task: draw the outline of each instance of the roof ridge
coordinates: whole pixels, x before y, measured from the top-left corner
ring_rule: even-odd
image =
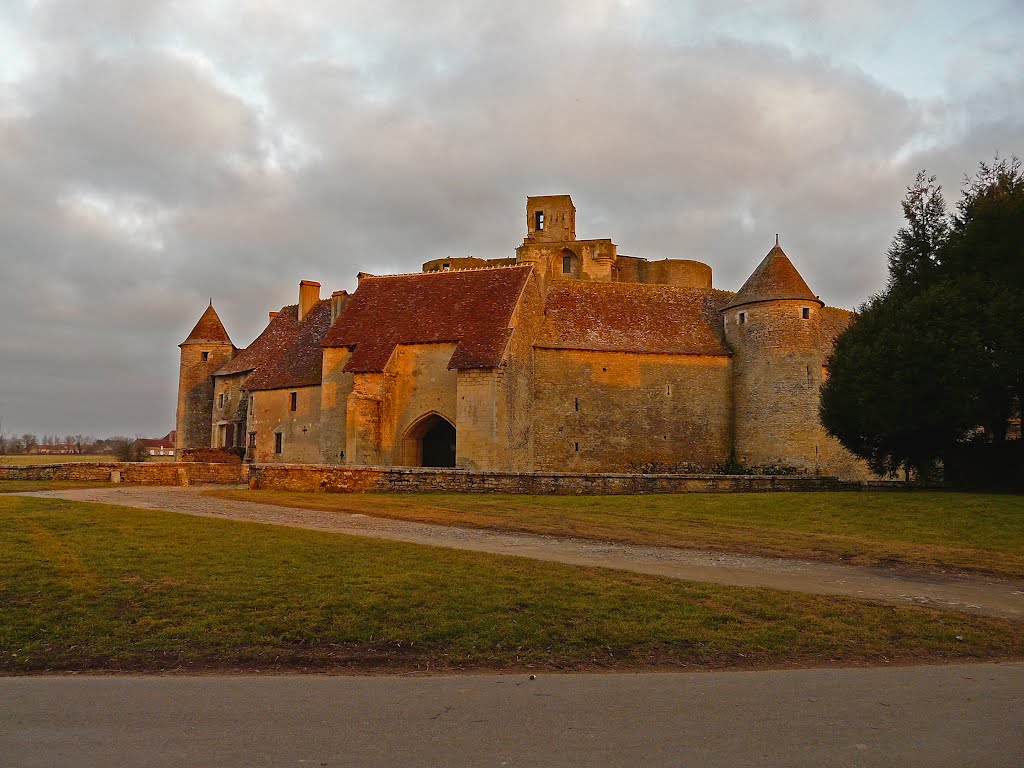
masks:
[[[363,279],[385,279],[395,277],[405,277],[447,274],[463,272],[477,272],[509,269],[532,268],[533,265],[528,263],[515,263],[517,264],[498,265],[494,265],[478,267],[471,267],[414,272],[412,273],[396,273],[381,275],[374,275],[363,273]]]

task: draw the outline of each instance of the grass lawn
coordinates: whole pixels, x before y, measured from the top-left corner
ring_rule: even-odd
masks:
[[[14,480],[0,479],[0,494],[69,489],[106,487],[113,484],[107,482],[52,480]]]
[[[24,466],[46,464],[55,464],[85,462],[96,463],[117,463],[117,458],[109,454],[89,455],[79,455],[73,454],[57,455],[19,454],[17,455],[0,455],[0,466]],[[148,461],[174,461],[176,457],[170,456],[150,456]]]
[[[97,463],[113,463],[117,461],[111,454],[88,455],[84,454],[80,455],[74,454],[60,455],[18,454],[16,455],[0,455],[0,465],[15,466],[23,466],[45,464],[53,464],[86,462]]]
[[[1024,577],[1024,496],[938,492],[870,492],[710,494],[623,496],[524,496],[421,494],[336,494],[233,490],[209,491],[217,497],[444,524],[565,535],[642,544],[703,548],[864,564],[899,563],[914,566],[949,568]]]
[[[841,598],[701,584],[319,532],[67,501],[3,496],[0,507],[0,674],[65,670],[332,669],[336,670],[569,669],[820,665],[952,659],[1021,658],[1024,654],[1022,625],[1003,620]]]

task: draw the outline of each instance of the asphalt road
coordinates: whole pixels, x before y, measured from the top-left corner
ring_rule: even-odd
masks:
[[[667,674],[528,675],[485,675],[426,677],[44,677],[0,678],[0,764],[6,768],[46,767],[205,766],[553,766],[858,766],[1020,768],[1024,763],[1024,663],[894,668]]]

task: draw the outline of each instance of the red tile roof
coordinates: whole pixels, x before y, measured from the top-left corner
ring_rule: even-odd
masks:
[[[294,341],[299,329],[299,324],[297,320],[298,305],[284,306],[262,332],[248,347],[241,351],[230,361],[217,371],[215,375],[228,375],[256,370],[260,367],[279,358]]]
[[[491,368],[499,365],[511,333],[511,319],[532,269],[531,265],[386,276],[365,276],[323,342],[324,347],[354,347],[345,369],[349,372],[382,372],[396,347],[402,344],[456,343],[457,347],[449,363],[449,369]]]
[[[814,301],[824,305],[813,293],[782,249],[777,244],[769,252],[725,308],[735,307],[740,305],[762,301],[784,299]]]
[[[188,344],[213,343],[228,344],[232,343],[219,317],[213,307],[211,302],[184,342],[180,346]]]
[[[245,390],[264,390],[313,386],[320,386],[322,377],[322,352],[321,343],[330,326],[331,316],[331,299],[319,301],[298,326],[289,341],[285,342],[285,334],[281,334],[280,345],[268,345],[258,367],[246,382]]]
[[[543,348],[620,352],[728,356],[720,312],[733,294],[719,290],[617,283],[596,283],[566,281],[550,286],[546,300],[543,331],[536,346]]]

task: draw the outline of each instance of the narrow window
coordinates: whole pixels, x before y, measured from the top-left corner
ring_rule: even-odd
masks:
[[[578,412],[579,410],[579,399],[575,397],[574,402],[574,410]]]
[[[255,447],[256,443],[256,432],[249,432],[249,447]]]
[[[738,315],[738,321],[740,325],[745,324],[746,320],[746,313],[741,311]]]
[[[342,450],[339,452],[339,456],[341,460],[344,460],[345,458],[345,452],[346,451]]]
[[[577,453],[579,450],[579,444],[577,441],[575,444],[574,442],[575,450]]]
[[[811,371],[810,366],[806,366],[806,377],[807,383],[811,383]]]
[[[804,307],[803,309],[802,307],[802,319],[809,319],[810,315],[810,310],[808,307]]]
[[[571,274],[573,270],[572,256],[567,254],[563,256],[562,267],[563,274]]]
[[[666,387],[666,395],[671,396],[672,392],[672,388],[671,384],[667,384]]]
[[[275,433],[274,454],[281,454],[283,447],[283,434],[279,432]]]
[[[250,396],[249,401],[249,409],[252,410],[254,409],[254,396]]]
[[[544,231],[544,215],[543,211],[535,211],[535,231]]]
[[[223,408],[225,404],[225,395],[224,393],[220,393],[218,397],[218,407]]]
[[[209,353],[208,351],[204,351],[203,353],[202,351],[202,360],[204,361],[208,361],[209,359]]]
[[[290,411],[295,412],[297,409],[297,392],[290,392]]]

